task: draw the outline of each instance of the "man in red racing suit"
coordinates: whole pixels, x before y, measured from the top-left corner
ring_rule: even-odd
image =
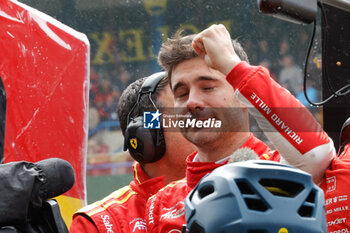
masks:
[[[146,200],[171,181],[182,179],[185,175],[185,157],[194,150],[194,146],[184,138],[179,131],[164,132],[164,137],[166,150],[160,159],[154,162],[144,163],[135,162],[133,166],[134,178],[130,184],[114,192],[100,201],[94,203],[83,208],[74,214],[73,219],[70,229],[70,233],[80,233],[87,232],[92,233],[96,232],[105,233],[109,233],[113,232],[124,233],[132,232],[137,228],[145,228],[145,222],[144,217]],[[135,113],[141,114],[149,109],[154,110],[154,104],[158,107],[173,109],[173,99],[167,79],[163,78],[152,93],[153,103],[151,101],[149,96],[144,95],[140,98],[141,104],[135,105],[140,90],[145,79],[136,80],[125,89],[119,101],[118,114],[121,128],[124,136],[129,115],[130,109],[135,106]]]
[[[230,93],[221,90],[223,82],[228,82],[231,87],[231,91],[256,119],[260,127],[279,152],[271,151],[268,147],[248,133],[248,137],[243,134],[245,140],[238,148],[250,148],[258,154],[259,158],[278,161],[280,154],[290,164],[312,174],[314,182],[318,184],[324,180],[325,172],[335,155],[333,142],[314,119],[307,109],[286,90],[273,80],[265,68],[252,66],[238,58],[236,48],[233,49],[229,33],[223,25],[214,25],[195,36],[170,39],[162,48],[160,54],[160,62],[169,73],[170,81],[175,101],[175,107],[185,106],[190,113],[199,117],[204,117],[195,111],[205,111],[213,99],[219,100],[223,102],[230,98]],[[186,138],[192,141],[199,150],[187,157],[187,165],[186,178],[168,185],[147,201],[146,214],[147,229],[139,227],[135,232],[159,232],[163,233],[180,232],[185,221],[184,200],[187,195],[204,175],[208,174],[217,167],[227,163],[230,153],[225,152],[221,148],[235,148],[221,136],[222,141],[208,135],[203,131],[197,134],[198,129],[183,132]],[[187,57],[180,62],[169,55],[167,50],[188,49],[193,46],[198,56]],[[162,61],[162,52],[179,63],[172,66]],[[214,91],[220,91],[221,96],[215,95]],[[224,75],[222,80],[221,76],[215,71],[219,71]],[[230,137],[228,132],[224,137]],[[226,155],[220,157],[220,152]],[[209,138],[205,143],[200,142]],[[182,45],[177,47],[176,43]],[[234,117],[231,121],[237,120]]]
[[[329,233],[350,233],[350,194],[349,190],[350,184],[350,144],[347,144],[344,149],[340,156],[333,159],[330,167],[325,174],[325,178],[321,184],[320,187],[324,190],[326,206],[326,215]]]
[[[94,203],[83,208],[76,213],[75,212],[73,223],[70,228],[70,232],[89,232],[93,233],[104,232],[108,233],[111,232],[129,232],[129,229],[132,230],[139,227],[145,227],[144,212],[144,207],[148,198],[153,195],[164,186],[164,179],[162,176],[150,179],[148,175],[143,170],[138,162],[133,163],[134,180],[130,184],[112,193],[100,201]]]

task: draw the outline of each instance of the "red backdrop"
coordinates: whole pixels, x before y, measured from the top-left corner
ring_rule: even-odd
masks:
[[[81,204],[72,204],[72,211],[85,203],[85,166],[87,142],[88,124],[89,58],[90,47],[86,36],[64,25],[52,18],[36,10],[14,1],[0,0],[0,75],[3,81],[7,99],[6,105],[7,107],[5,129],[4,157],[6,162],[24,160],[33,162],[52,157],[58,157],[66,160],[71,163],[75,170],[76,180],[74,187],[64,195],[79,200]]]

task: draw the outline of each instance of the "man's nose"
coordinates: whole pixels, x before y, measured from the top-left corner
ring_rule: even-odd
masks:
[[[196,92],[197,91],[192,91],[189,93],[189,97],[186,104],[186,109],[187,107],[188,111],[193,112],[199,111],[204,109],[204,107],[203,96]]]

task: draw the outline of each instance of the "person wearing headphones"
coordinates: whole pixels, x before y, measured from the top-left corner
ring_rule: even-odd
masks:
[[[251,160],[247,161],[227,164],[216,169],[210,174],[202,179],[199,183],[185,199],[186,225],[183,229],[183,233],[237,233],[293,233],[297,232],[314,233],[327,233],[327,226],[324,209],[325,204],[323,191],[316,185],[312,181],[311,175],[294,167],[270,161]]]
[[[163,188],[148,200],[146,206],[147,228],[137,229],[136,232],[181,232],[185,220],[184,201],[189,192],[193,189],[204,176],[215,169],[228,163],[230,156],[240,149],[247,148],[255,152],[260,160],[270,160],[280,162],[280,155],[291,165],[311,174],[314,182],[318,184],[324,180],[325,173],[336,153],[332,141],[317,122],[312,115],[289,91],[282,87],[270,77],[269,72],[263,67],[250,65],[247,61],[247,55],[237,41],[233,41],[224,25],[213,25],[197,34],[185,36],[177,35],[163,43],[158,56],[158,61],[168,73],[169,81],[174,97],[174,104],[177,114],[189,117],[191,122],[198,122],[213,119],[217,122],[221,120],[221,128],[210,130],[200,127],[203,124],[196,124],[192,127],[181,128],[183,135],[196,146],[197,150],[186,158],[187,165],[186,178]],[[272,150],[265,144],[256,138],[249,130],[249,113],[256,121],[276,150]]]
[[[173,97],[164,71],[154,74],[147,78],[138,79],[127,87],[122,94],[118,104],[117,111],[121,128],[125,141],[124,149],[128,149],[130,154],[135,160],[133,165],[134,179],[130,184],[114,192],[102,200],[94,203],[83,208],[74,214],[72,223],[70,229],[71,233],[93,232],[108,233],[115,232],[122,233],[133,232],[135,229],[144,228],[146,224],[144,218],[146,200],[171,181],[177,180],[184,177],[186,168],[185,159],[187,155],[195,150],[193,145],[183,137],[181,133],[176,129],[164,131],[160,126],[155,129],[145,128],[143,118],[145,112],[156,114],[155,118],[159,117],[158,113],[167,114],[171,114],[174,108]]]

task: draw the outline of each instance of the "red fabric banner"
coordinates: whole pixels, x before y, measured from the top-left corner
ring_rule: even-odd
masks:
[[[15,1],[0,0],[0,74],[6,94],[6,111],[4,153],[5,162],[24,160],[34,162],[48,158],[55,157],[64,159],[71,163],[75,171],[76,181],[72,189],[63,195],[71,200],[78,199],[81,204],[72,203],[71,211],[74,211],[85,203],[86,196],[85,191],[86,158],[87,150],[88,118],[89,74],[90,45],[86,36],[66,26],[54,19],[34,9]],[[63,205],[69,205],[69,201]]]

